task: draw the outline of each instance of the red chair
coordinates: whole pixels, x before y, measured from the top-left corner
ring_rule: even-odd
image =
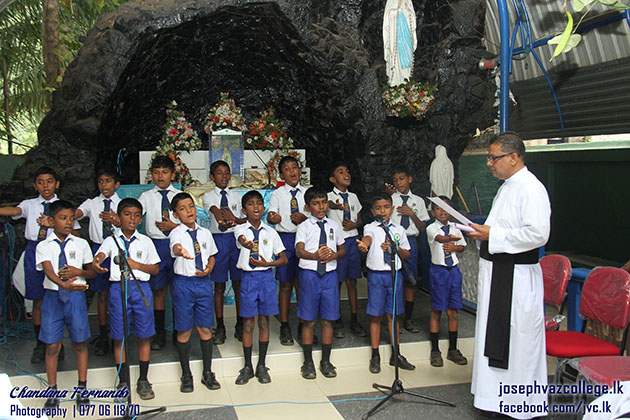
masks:
[[[570,364],[574,369],[578,371],[579,378],[594,384],[606,385],[611,389],[616,381],[621,382],[630,381],[630,356],[601,356],[597,357],[584,357],[571,360]]]
[[[544,300],[545,304],[554,305],[561,308],[566,296],[566,289],[572,273],[570,260],[566,257],[562,255],[547,255],[540,260],[540,264],[543,272],[544,292]],[[549,316],[545,316],[545,329],[548,331],[557,330],[559,326],[559,322]]]
[[[601,267],[593,270],[585,280],[580,301],[579,314],[584,320],[582,332],[568,331],[546,331],[546,354],[560,359],[555,374],[555,380],[558,384],[566,363],[570,360],[577,357],[598,356],[616,356],[623,355],[628,333],[628,323],[630,312],[630,273],[620,269],[611,267]],[[600,322],[607,325],[625,330],[623,336],[622,342],[619,347],[613,344],[584,333],[588,320]]]

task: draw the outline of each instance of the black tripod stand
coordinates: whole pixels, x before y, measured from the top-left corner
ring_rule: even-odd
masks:
[[[362,416],[362,420],[365,420],[373,414],[390,399],[394,396],[400,394],[408,394],[417,397],[440,403],[440,404],[455,407],[455,404],[429,396],[409,391],[404,389],[402,382],[399,377],[399,362],[398,358],[399,346],[397,330],[397,325],[396,310],[393,310],[392,316],[393,320],[392,333],[392,342],[395,372],[395,379],[391,386],[382,385],[374,383],[373,388],[382,391],[387,391],[387,395],[380,401],[367,413]],[[377,221],[381,222],[381,226],[384,230],[387,239],[391,245],[391,258],[390,262],[394,302],[396,302],[396,256],[398,255],[404,267],[403,259],[399,253],[398,244],[392,236],[388,226],[381,217],[376,217]],[[408,269],[407,271],[411,279],[412,277]],[[415,284],[415,280],[411,283]]]
[[[132,269],[127,258],[127,252],[121,246],[116,238],[116,233],[112,232],[113,238],[118,250],[118,256],[115,257],[113,263],[118,264],[121,275],[121,294],[123,317],[123,332],[124,336],[123,343],[123,349],[121,349],[121,364],[122,362],[123,351],[127,361],[129,360],[128,344],[129,334],[127,320],[127,291],[128,287],[127,282],[130,274],[132,278],[142,297],[143,302],[148,309],[150,307],[150,303],[144,294]],[[130,420],[138,415],[145,415],[167,411],[165,406],[154,409],[143,411],[136,415],[130,412],[132,405],[131,389],[128,389],[128,396],[127,403],[125,407],[125,414],[121,419]],[[123,365],[127,380],[130,381],[130,368],[128,362]],[[129,274],[122,277],[125,272]]]

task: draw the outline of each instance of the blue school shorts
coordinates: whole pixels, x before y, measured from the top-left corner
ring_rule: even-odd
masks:
[[[368,270],[367,282],[368,284],[368,300],[366,313],[371,316],[382,316],[385,314],[393,314],[393,292],[391,271],[378,271]],[[397,274],[396,303],[396,316],[404,313],[402,287],[402,274],[400,269]]]
[[[127,323],[128,331],[133,318],[133,331],[135,336],[139,338],[147,338],[151,337],[155,334],[153,306],[153,296],[149,282],[145,281],[137,281],[149,303],[148,309],[144,303],[141,295],[135,282],[132,280],[127,282],[128,286],[127,293]],[[110,337],[114,340],[122,340],[124,335],[121,287],[121,281],[112,281],[110,285],[108,300],[108,308],[110,320]]]
[[[36,247],[39,242],[28,240],[25,252],[24,259],[25,291],[25,298],[32,300],[41,300],[44,296],[44,289],[43,284],[45,275],[43,270],[39,272],[36,268]]]
[[[236,267],[240,252],[236,245],[236,241],[233,233],[229,233],[213,234],[212,235],[218,250],[217,254],[215,256],[215,264],[210,276],[211,280],[215,282],[219,282],[223,283],[227,282],[229,272],[229,278],[233,281],[241,281],[241,270]]]
[[[429,271],[430,281],[430,292],[432,305],[432,309],[443,311],[450,309],[460,309],[463,307],[462,296],[462,275],[458,266],[449,267],[445,266],[431,264]]]
[[[150,280],[150,285],[152,290],[161,290],[171,284],[174,276],[173,266],[174,260],[171,256],[170,249],[170,243],[169,239],[152,239],[161,261],[159,264],[159,273],[156,275],[151,275]]]
[[[241,296],[240,307],[240,316],[246,318],[254,317],[258,315],[264,315],[269,316],[279,314],[278,297],[275,280],[271,268],[264,271],[242,271],[242,276],[240,292]]]
[[[297,317],[305,321],[312,321],[319,318],[332,321],[339,319],[340,315],[339,308],[339,291],[336,271],[329,271],[320,277],[315,270],[300,270],[299,288],[300,292],[299,296]]]
[[[337,259],[337,269],[338,281],[342,282],[348,279],[357,279],[362,277],[361,272],[361,257],[358,248],[357,240],[359,236],[355,236],[344,239],[344,245],[346,253],[344,257],[340,259]]]
[[[405,260],[405,264],[413,275],[415,280],[418,281],[418,242],[417,244],[418,236],[408,236],[408,241],[410,245],[410,257]],[[409,277],[406,270],[402,270],[403,278],[404,282],[410,282]]]
[[[285,252],[288,262],[286,265],[276,267],[275,276],[277,281],[282,282],[293,281],[299,274],[298,259],[295,253],[295,233],[278,232],[278,233],[285,248]]]
[[[89,281],[89,289],[95,292],[100,292],[109,290],[110,283],[109,279],[110,275],[109,271],[105,273],[97,273],[95,277]],[[111,265],[111,258],[107,258],[106,260],[101,263],[101,267],[109,270]],[[96,253],[102,244],[92,243],[92,251],[94,256],[96,256]]]
[[[214,303],[213,284],[208,277],[182,276],[176,274],[173,284],[174,330],[183,332],[190,330],[195,326],[209,328],[214,327]]]
[[[52,344],[58,342],[63,338],[64,329],[64,325],[67,326],[71,341],[78,343],[84,342],[90,338],[90,331],[88,317],[86,300],[84,291],[70,291],[68,302],[64,303],[59,299],[58,291],[46,289],[44,295],[41,309],[42,311],[42,320],[39,338],[43,343]]]

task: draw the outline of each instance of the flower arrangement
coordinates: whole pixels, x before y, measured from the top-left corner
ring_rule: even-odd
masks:
[[[434,95],[437,91],[437,88],[428,84],[424,84],[419,82],[407,81],[406,83],[396,86],[390,86],[388,85],[384,87],[382,96],[386,106],[388,115],[399,117],[412,117],[421,120],[434,100]]]
[[[240,108],[236,106],[234,100],[229,98],[229,94],[222,92],[218,103],[209,111],[204,129],[204,131],[208,134],[214,131],[225,129],[230,129],[235,131],[242,132],[245,130],[245,122]]]
[[[287,150],[293,148],[293,140],[286,134],[285,127],[276,117],[274,108],[272,107],[265,111],[250,125],[248,130],[245,135],[245,144],[246,148],[251,149],[274,150],[278,149]]]
[[[156,148],[156,152],[152,155],[149,169],[154,158],[159,155],[167,155],[174,161],[175,167],[175,182],[180,182],[184,188],[191,185],[194,181],[186,164],[181,160],[180,155],[182,151],[191,152],[200,148],[201,142],[195,130],[193,130],[191,124],[184,118],[184,112],[177,110],[177,103],[173,101],[167,105],[166,113],[167,118],[163,128],[163,136]],[[147,169],[146,181],[151,183],[151,170]]]

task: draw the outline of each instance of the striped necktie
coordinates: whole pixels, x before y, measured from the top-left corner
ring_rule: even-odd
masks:
[[[406,230],[410,225],[410,220],[409,216],[405,215],[404,214],[401,218],[401,226]],[[409,196],[408,195],[401,195],[403,206],[407,205],[407,200],[408,202]]]
[[[343,200],[343,220],[346,221],[351,221],[351,212],[349,204],[348,195],[348,193],[340,193],[341,196]]]
[[[201,253],[201,249],[199,243],[197,239],[197,235],[198,231],[196,230],[189,229],[188,232],[192,240],[195,258],[195,268],[200,271],[204,271],[204,267]]]
[[[444,256],[445,264],[450,267],[453,266],[453,262],[452,253],[445,251],[444,252]],[[449,235],[450,230],[450,226],[446,225],[448,226],[442,226],[441,228],[445,235],[446,236],[448,237]]]
[[[65,247],[68,242],[63,242],[56,238],[55,241],[60,247],[60,252],[58,260],[58,272],[62,270],[67,264],[67,260],[65,254]],[[70,291],[62,288],[63,287],[58,287],[58,294],[59,300],[63,302],[63,303],[67,303],[69,299],[70,295]]]
[[[170,202],[168,198],[168,196],[169,190],[160,190],[159,192],[162,196],[161,205],[161,209],[162,221],[166,221],[170,220],[169,212],[170,208]],[[170,232],[171,231],[163,231],[164,235],[168,236]]]
[[[221,193],[220,208],[221,209],[229,209],[229,205],[227,196],[227,192],[225,190],[221,190],[220,195]],[[219,225],[219,230],[224,233],[227,229]]]
[[[136,238],[137,237],[133,236],[128,240],[123,236],[121,235],[122,241],[123,239],[125,254],[128,259],[131,256],[130,249],[131,244]],[[129,275],[128,268],[127,264],[125,263],[123,271],[121,278],[121,280],[126,280],[128,275]]]
[[[110,222],[107,222],[103,221],[102,226],[102,232],[103,240],[108,237],[111,236],[112,232],[111,233],[112,226]],[[104,206],[104,212],[110,212],[111,210],[111,204],[112,200],[110,199],[105,199],[103,200]]]
[[[253,246],[250,251],[250,258],[255,259],[253,260],[258,260],[260,256],[259,245],[259,240],[260,230],[256,229],[252,226],[249,227],[253,234],[253,239],[252,241],[254,245]],[[249,264],[251,268],[255,268],[257,266],[255,266],[250,263],[251,264]]]
[[[40,226],[39,228],[37,240],[38,242],[44,239],[46,239],[48,230],[45,226]],[[49,216],[49,209],[50,203],[48,202],[42,202],[43,210],[43,214],[47,216],[48,214]]]
[[[326,234],[325,227],[325,221],[318,221],[317,224],[319,225],[320,229],[319,247],[326,246],[327,244]],[[317,271],[318,275],[323,276],[326,272],[326,264],[318,260],[317,265]]]

